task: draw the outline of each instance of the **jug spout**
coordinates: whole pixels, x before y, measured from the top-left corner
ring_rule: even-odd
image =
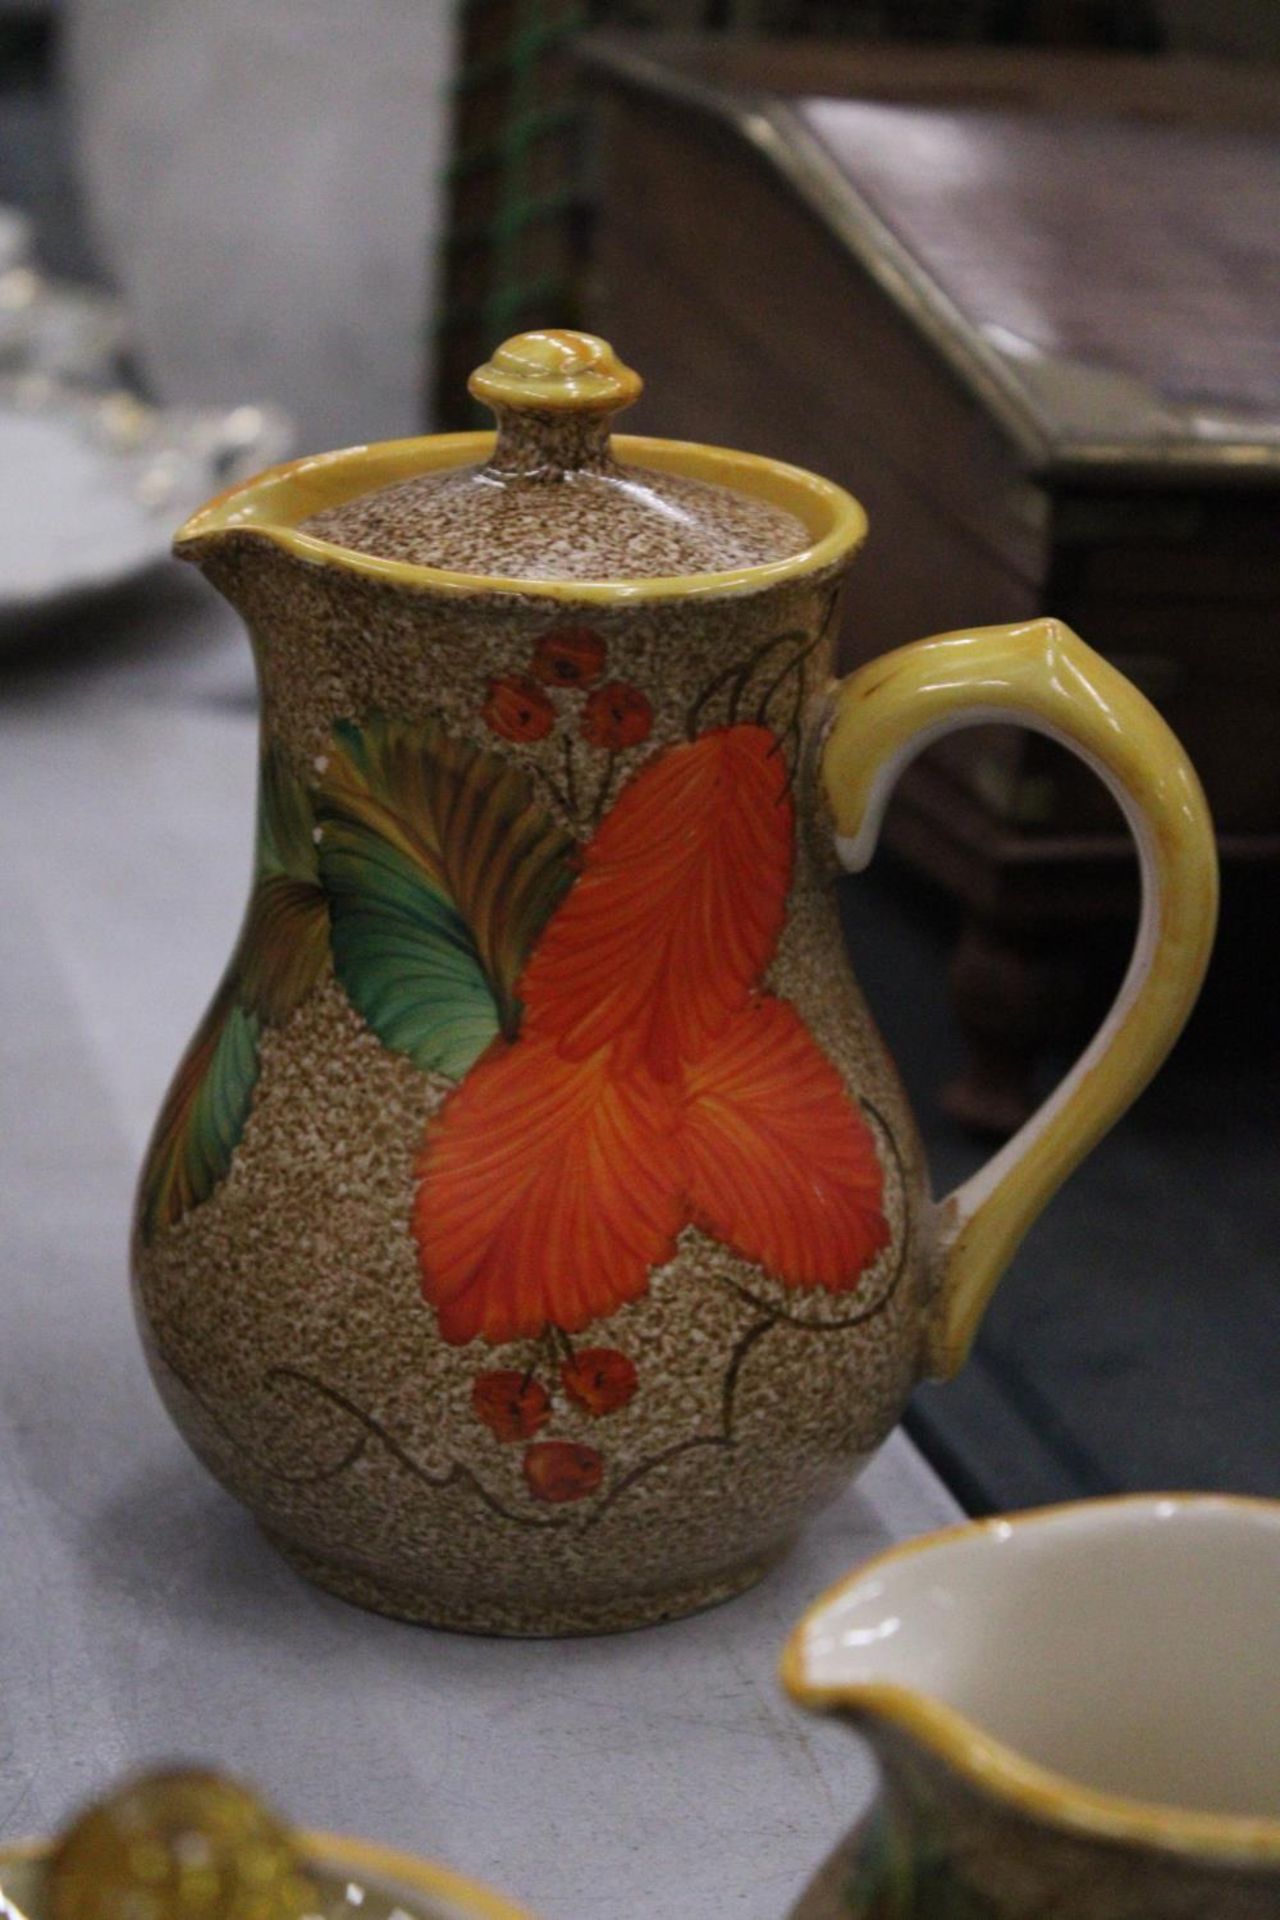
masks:
[[[1280,1504],[1211,1497],[1148,1497],[1087,1503],[959,1527],[886,1554],[820,1601],[794,1633],[784,1659],[784,1682],[802,1704],[851,1716],[880,1762],[882,1793],[854,1851],[855,1914],[1058,1915],[1097,1920],[1210,1912],[1250,1917],[1280,1912],[1280,1755],[1275,1738],[1274,1676],[1280,1655]],[[1188,1875],[1207,1886],[1204,1909],[1186,1905]]]
[[[435,443],[409,440],[377,448],[356,447],[318,456],[308,456],[268,468],[212,497],[179,528],[173,539],[173,554],[210,572],[218,571],[220,557],[229,550],[242,549],[246,542],[261,550],[273,547],[315,560],[322,557],[324,544],[298,532],[305,520],[377,480],[389,463],[395,471],[413,465],[414,450]]]
[[[448,581],[450,576],[344,547],[316,534],[312,522],[362,495],[482,457],[492,447],[492,434],[465,433],[411,438],[304,457],[269,468],[213,497],[181,526],[173,539],[174,556],[197,566],[245,618],[256,639],[272,632],[279,620],[282,576],[288,576],[290,594],[301,591],[323,609],[375,585],[413,589]]]
[[[175,557],[197,566],[254,627],[255,601],[252,585],[265,568],[272,573],[288,554],[297,552],[297,528],[310,509],[308,503],[317,496],[328,499],[327,479],[331,485],[335,456],[306,458],[275,466],[229,488],[203,505],[177,530],[171,546]]]

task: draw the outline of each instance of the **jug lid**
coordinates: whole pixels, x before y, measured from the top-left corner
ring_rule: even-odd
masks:
[[[569,330],[543,330],[510,338],[469,380],[470,392],[493,409],[498,427],[492,449],[481,462],[422,471],[327,507],[299,523],[299,532],[353,552],[413,566],[527,582],[640,580],[729,573],[790,559],[811,547],[813,535],[802,519],[768,498],[686,473],[658,470],[643,463],[644,442],[615,442],[610,433],[612,417],[639,398],[642,380],[597,336]]]

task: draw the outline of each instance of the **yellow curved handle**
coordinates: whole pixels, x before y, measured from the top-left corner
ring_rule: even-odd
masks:
[[[1142,911],[1133,957],[1116,1001],[1090,1046],[1052,1095],[993,1159],[935,1209],[935,1287],[926,1343],[925,1372],[946,1379],[964,1362],[986,1304],[1025,1233],[1051,1196],[1150,1080],[1178,1036],[1199,992],[1211,950],[1217,914],[1217,864],[1212,825],[1201,786],[1174,734],[1133,685],[1058,620],[1042,620],[945,634],[899,649],[852,673],[835,691],[835,713],[822,750],[821,775],[844,865],[858,870],[870,860],[891,789],[904,765],[933,740],[960,727],[1003,720],[1021,723],[1061,742],[1093,768],[1116,796],[1137,842],[1142,878]]]

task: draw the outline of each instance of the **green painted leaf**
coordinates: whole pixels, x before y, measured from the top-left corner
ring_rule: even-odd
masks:
[[[893,1818],[883,1799],[878,1801],[857,1834],[854,1873],[846,1895],[849,1912],[860,1920],[909,1920],[914,1911],[915,1863],[904,1825]]]
[[[461,1077],[499,1031],[498,1009],[469,930],[451,901],[401,852],[359,822],[326,822],[321,859],[332,912],[332,944],[336,971],[350,999],[386,1047],[408,1055],[420,1069]]]
[[[259,875],[283,874],[304,882],[315,883],[318,876],[313,814],[310,796],[305,785],[296,778],[280,748],[273,743],[266,744],[260,765],[258,807],[257,870]]]
[[[229,1171],[232,1154],[243,1133],[259,1071],[258,1050],[260,1019],[237,1002],[234,971],[224,982],[196,1034],[172,1084],[154,1130],[143,1172],[140,1201],[142,1237],[149,1239],[160,1224],[175,1224],[188,1210],[207,1198]]]
[[[252,894],[239,949],[238,962],[240,1000],[267,1025],[281,1025],[316,982],[329,949],[328,905],[320,885],[272,873],[259,878]]]
[[[375,717],[361,729],[346,722],[334,730],[337,744],[315,798],[321,880],[330,902],[335,969],[350,999],[386,1046],[409,1056],[422,1069],[460,1077],[498,1034],[516,1032],[520,1009],[514,988],[535,940],[571,882],[573,842],[534,799],[527,777],[497,755],[453,738],[434,720],[412,726]]]
[[[145,1240],[162,1224],[172,1224],[207,1197],[225,1177],[246,1124],[259,1071],[258,1041],[263,1028],[285,1021],[319,978],[328,952],[328,906],[318,881],[313,819],[309,796],[276,747],[268,747],[261,761],[256,878],[237,948],[227,975],[185,1055],[159,1116],[142,1176],[140,1224]]]
[[[938,1849],[937,1840],[905,1818],[895,1818],[882,1800],[857,1835],[854,1871],[845,1896],[851,1920],[910,1920],[927,1914],[933,1920],[996,1920],[991,1903],[958,1878],[948,1858]]]
[[[319,880],[315,819],[310,792],[294,775],[279,747],[269,743],[263,754],[260,773],[256,879],[238,949],[240,1000],[269,1026],[281,1024],[307,994],[319,976],[328,951],[328,905]]]

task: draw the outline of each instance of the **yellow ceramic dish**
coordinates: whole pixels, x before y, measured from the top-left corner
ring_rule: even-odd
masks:
[[[389,1920],[397,1912],[411,1920],[536,1920],[534,1915],[488,1887],[433,1862],[357,1838],[323,1833],[303,1833],[297,1838],[304,1865],[325,1896],[322,1920]],[[49,1845],[40,1842],[14,1843],[0,1849],[0,1914],[6,1900],[28,1920],[44,1920],[40,1888]],[[362,1894],[358,1903],[347,1896],[352,1887]]]

